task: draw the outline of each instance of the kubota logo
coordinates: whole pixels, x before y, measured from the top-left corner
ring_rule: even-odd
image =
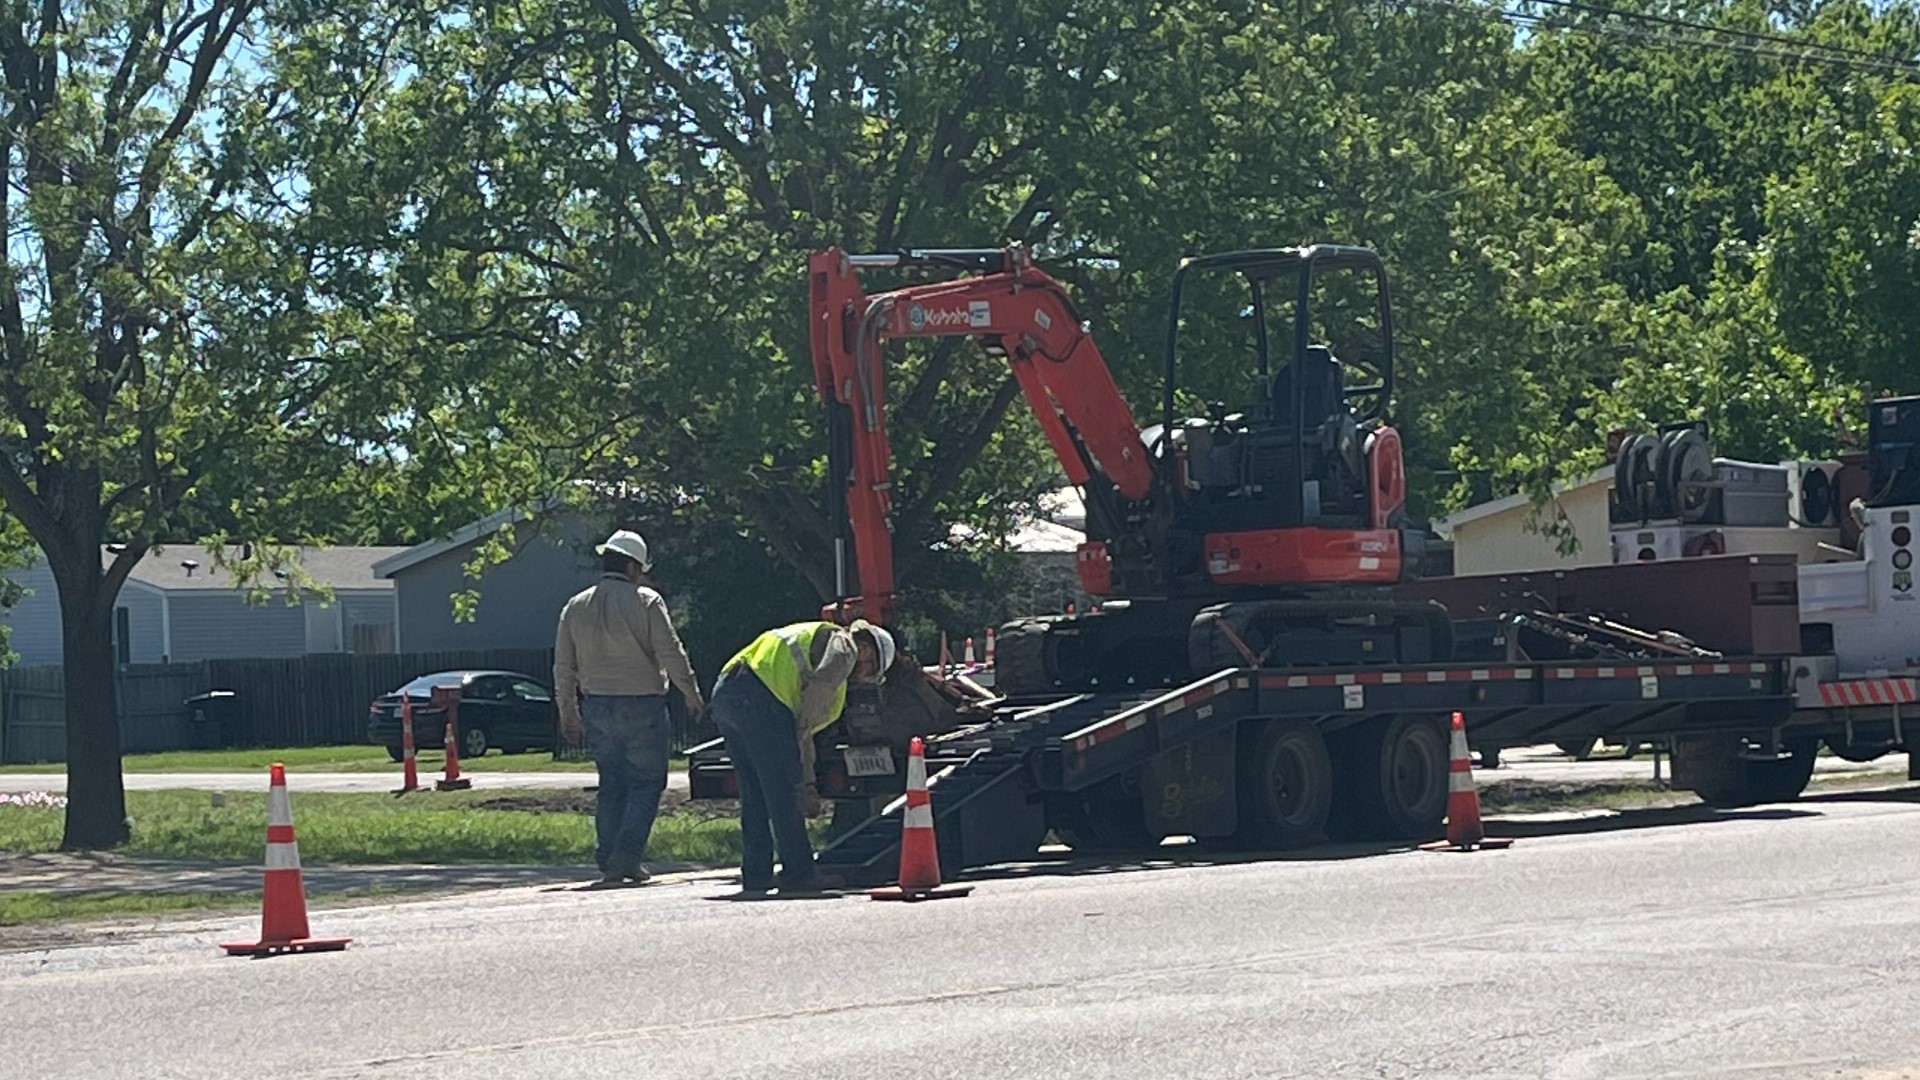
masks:
[[[991,310],[989,301],[977,300],[970,302],[966,308],[928,308],[918,303],[911,305],[906,316],[910,330],[920,331],[931,327],[937,329],[957,327],[981,328],[991,324]]]

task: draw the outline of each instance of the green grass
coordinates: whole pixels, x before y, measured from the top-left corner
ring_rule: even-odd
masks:
[[[211,914],[255,908],[260,902],[259,891],[156,893],[96,892],[78,893],[62,890],[11,890],[0,894],[0,927],[49,922],[96,919],[114,916],[160,916],[180,913]],[[381,888],[309,894],[309,906],[343,900],[405,895],[408,891]]]
[[[264,771],[276,760],[292,769],[319,772],[401,772],[401,765],[391,761],[385,748],[366,744],[272,749],[174,751],[124,756],[123,771],[133,773],[174,773]],[[592,761],[555,761],[550,753],[537,752],[509,755],[493,752],[480,759],[462,759],[462,772],[501,772],[594,771]],[[0,766],[0,773],[64,773],[64,763]],[[439,771],[443,763],[440,750],[422,750],[418,754],[419,767]],[[685,769],[685,757],[671,758],[671,768]]]
[[[309,863],[423,863],[590,865],[593,857],[592,797],[579,792],[423,792],[399,799],[386,794],[295,793],[293,802],[302,858]],[[131,856],[247,862],[263,856],[266,807],[265,793],[230,793],[216,806],[212,794],[200,791],[137,791],[127,793],[133,837],[119,852]],[[648,853],[649,861],[719,866],[738,862],[739,830],[736,819],[681,809],[661,814]],[[63,812],[52,809],[0,807],[0,852],[30,853],[54,850],[60,840]]]

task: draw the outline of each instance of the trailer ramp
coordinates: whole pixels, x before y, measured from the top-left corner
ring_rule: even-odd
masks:
[[[943,874],[951,877],[965,867],[1031,857],[1045,837],[1046,819],[1028,763],[1032,752],[1106,717],[1118,715],[1163,696],[1164,688],[1142,691],[1080,694],[1047,704],[1010,706],[997,711],[992,720],[978,727],[928,740],[928,761],[936,770],[928,781]],[[878,883],[891,880],[897,870],[905,799],[898,798],[817,853],[817,864],[824,870],[846,877],[850,883]]]

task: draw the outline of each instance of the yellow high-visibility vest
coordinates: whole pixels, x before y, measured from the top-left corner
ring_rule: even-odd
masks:
[[[775,628],[762,633],[728,662],[727,668],[743,665],[753,672],[774,695],[798,717],[802,708],[805,681],[814,670],[811,653],[815,636],[823,629],[838,629],[836,624],[824,621],[809,621]],[[806,734],[811,735],[837,720],[844,708],[847,694],[846,685],[844,681],[836,690],[824,720]]]

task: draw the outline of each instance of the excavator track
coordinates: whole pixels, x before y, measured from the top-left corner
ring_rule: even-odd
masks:
[[[1397,664],[1445,661],[1452,655],[1452,622],[1446,610],[1436,603],[1358,596],[1247,601],[1218,604],[1202,610],[1194,619],[1188,636],[1189,670],[1199,673],[1235,666],[1258,667],[1318,666],[1329,660],[1300,655],[1331,644],[1337,647],[1342,641],[1363,641],[1368,649],[1381,645],[1375,656],[1344,658],[1351,663]],[[1417,630],[1425,637],[1418,655],[1406,656],[1403,630]]]

